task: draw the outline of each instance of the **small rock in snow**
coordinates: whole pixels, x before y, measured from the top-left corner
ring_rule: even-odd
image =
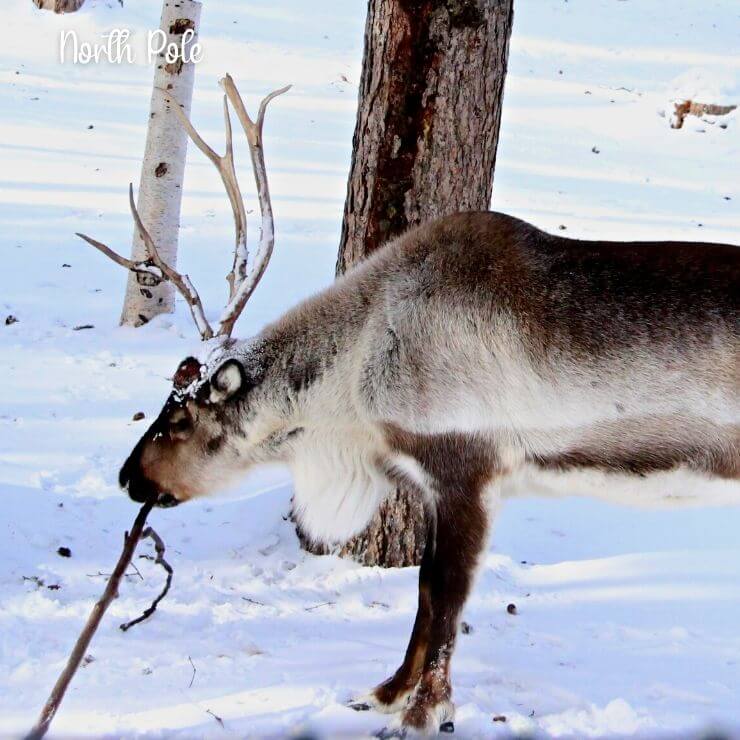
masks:
[[[468,623],[464,621],[461,624],[461,630],[462,634],[471,634],[473,631],[473,626]]]
[[[72,554],[70,548],[63,546],[62,546],[58,548],[57,553],[60,557],[70,558]]]
[[[493,722],[502,722],[506,723],[507,719],[505,715],[494,715],[492,719]]]
[[[19,321],[17,317],[11,314],[6,317],[5,321],[5,325],[8,326],[17,323]]]
[[[600,153],[600,149],[599,149],[595,146],[593,146],[591,151],[595,154],[599,154]]]
[[[509,603],[506,608],[508,614],[513,615],[517,614],[517,608],[515,604],[513,603]]]
[[[145,416],[144,412],[139,411],[134,414],[132,418],[132,421],[138,421],[142,420],[146,417]]]

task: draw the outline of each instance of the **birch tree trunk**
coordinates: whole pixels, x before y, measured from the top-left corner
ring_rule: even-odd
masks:
[[[370,0],[365,35],[365,48],[352,159],[337,266],[338,275],[410,226],[461,210],[487,210],[490,205],[513,12],[511,0]],[[424,544],[424,511],[420,501],[400,489],[384,504],[366,531],[346,545],[341,553],[364,563],[389,567],[419,564]]]
[[[184,62],[183,53],[189,59],[189,51],[197,41],[201,3],[194,0],[164,0],[160,28],[166,35],[168,44],[173,43],[180,49],[176,61],[167,61],[164,50],[157,57],[151,101],[148,131],[138,193],[137,209],[145,226],[151,235],[163,260],[174,268],[176,267],[181,200],[188,134],[170,105],[178,103],[188,117],[190,113],[195,69],[193,62]],[[139,327],[158,314],[173,312],[175,299],[174,286],[167,280],[156,286],[141,284],[147,280],[130,272],[121,317],[121,324]],[[137,228],[133,229],[132,260],[139,261],[146,259],[145,247]],[[191,29],[195,35],[185,42],[185,35]]]

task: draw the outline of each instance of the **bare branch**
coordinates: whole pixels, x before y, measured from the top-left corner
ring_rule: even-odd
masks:
[[[261,214],[260,239],[253,263],[235,293],[230,299],[221,317],[217,333],[221,336],[229,336],[233,330],[234,325],[251,295],[262,277],[271,257],[274,245],[274,222],[264,158],[262,138],[262,127],[267,106],[271,100],[289,90],[291,86],[287,86],[271,93],[264,98],[260,105],[256,123],[252,120],[247,112],[240,94],[231,76],[227,74],[220,82],[241,123],[248,141]]]
[[[138,617],[130,621],[120,625],[120,629],[125,632],[132,627],[148,619],[156,610],[158,605],[167,594],[171,586],[173,575],[173,570],[169,563],[165,560],[164,555],[166,550],[164,542],[155,530],[150,526],[144,530],[141,538],[151,538],[154,543],[156,555],[154,562],[159,565],[166,571],[167,575],[165,584],[160,594],[156,597],[148,608]]]
[[[213,337],[213,331],[206,318],[200,297],[187,275],[182,275],[162,260],[151,237],[142,222],[135,205],[132,184],[129,185],[129,202],[132,215],[143,242],[148,255],[153,264],[161,270],[165,278],[173,284],[185,299],[189,306],[192,316],[201,335],[202,339],[206,340]]]
[[[210,715],[218,722],[221,727],[225,727],[223,719],[219,716],[215,714],[212,710],[208,709],[207,708],[206,713]]]
[[[106,611],[114,599],[117,598],[119,585],[130,563],[137,545],[142,536],[146,519],[154,504],[154,500],[149,500],[140,509],[130,532],[125,534],[123,550],[100,599],[96,602],[64,668],[58,678],[40,714],[36,724],[28,734],[25,740],[40,740],[46,733],[63,699],[69,685],[77,670]]]

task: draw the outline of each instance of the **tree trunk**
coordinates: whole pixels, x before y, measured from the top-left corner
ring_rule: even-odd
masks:
[[[462,210],[487,210],[490,204],[514,0],[370,0],[353,153],[337,267],[339,274],[412,225]],[[424,543],[424,512],[421,502],[400,489],[384,504],[366,531],[343,547],[341,553],[367,564],[395,567],[419,563]]]
[[[193,0],[164,0],[160,27],[167,37],[167,43],[175,44],[179,49],[179,57],[173,62],[165,58],[166,49],[157,56],[151,101],[148,131],[138,193],[137,209],[163,260],[174,268],[176,267],[181,198],[188,138],[186,130],[170,106],[168,97],[189,116],[194,82],[195,63],[183,61],[183,51],[188,52],[197,41],[201,4]],[[167,280],[156,286],[149,285],[137,274],[129,273],[121,320],[123,325],[140,326],[159,314],[173,312],[175,299],[174,286]],[[138,230],[134,228],[131,260],[138,262],[146,259],[146,252]],[[187,30],[196,33],[185,42]]]
[[[44,9],[51,10],[56,13],[65,13],[74,12],[80,9],[86,0],[33,0],[33,3],[40,9]]]
[[[337,269],[338,274],[410,226],[460,210],[487,210],[490,203],[512,17],[512,0],[370,0],[357,122]]]

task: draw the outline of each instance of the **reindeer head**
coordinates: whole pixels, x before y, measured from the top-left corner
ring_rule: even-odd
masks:
[[[170,506],[223,488],[254,464],[280,459],[280,445],[275,442],[285,428],[285,421],[262,382],[265,374],[259,349],[248,345],[237,355],[219,350],[215,358],[203,363],[191,356],[181,363],[174,378],[173,389],[158,417],[142,437],[121,469],[119,478],[121,486],[135,501],[155,500],[158,506]]]
[[[224,486],[232,478],[256,462],[275,458],[275,445],[271,445],[271,412],[260,415],[262,424],[249,426],[249,422],[257,417],[258,395],[255,391],[261,384],[260,363],[227,356],[234,342],[229,339],[235,323],[264,273],[274,247],[274,225],[263,151],[262,130],[267,104],[275,97],[287,91],[290,86],[272,92],[261,102],[255,122],[250,118],[232,78],[227,74],[221,81],[224,92],[223,105],[226,136],[226,154],[219,155],[201,138],[176,101],[168,101],[195,144],[216,167],[221,177],[233,211],[236,236],[232,269],[227,276],[229,299],[215,330],[207,320],[199,294],[187,275],[179,273],[162,259],[153,240],[142,222],[134,202],[133,187],[128,188],[130,208],[147,256],[144,261],[135,262],[119,255],[104,244],[82,234],[78,235],[105,255],[134,273],[142,283],[149,284],[169,281],[185,298],[202,339],[216,341],[215,357],[222,361],[203,364],[191,356],[181,363],[174,379],[174,387],[160,414],[133,450],[120,472],[120,485],[137,501],[155,500],[159,505],[172,505]],[[235,170],[229,102],[233,105],[248,141],[261,213],[260,239],[254,258],[250,260],[247,245],[246,211]]]

